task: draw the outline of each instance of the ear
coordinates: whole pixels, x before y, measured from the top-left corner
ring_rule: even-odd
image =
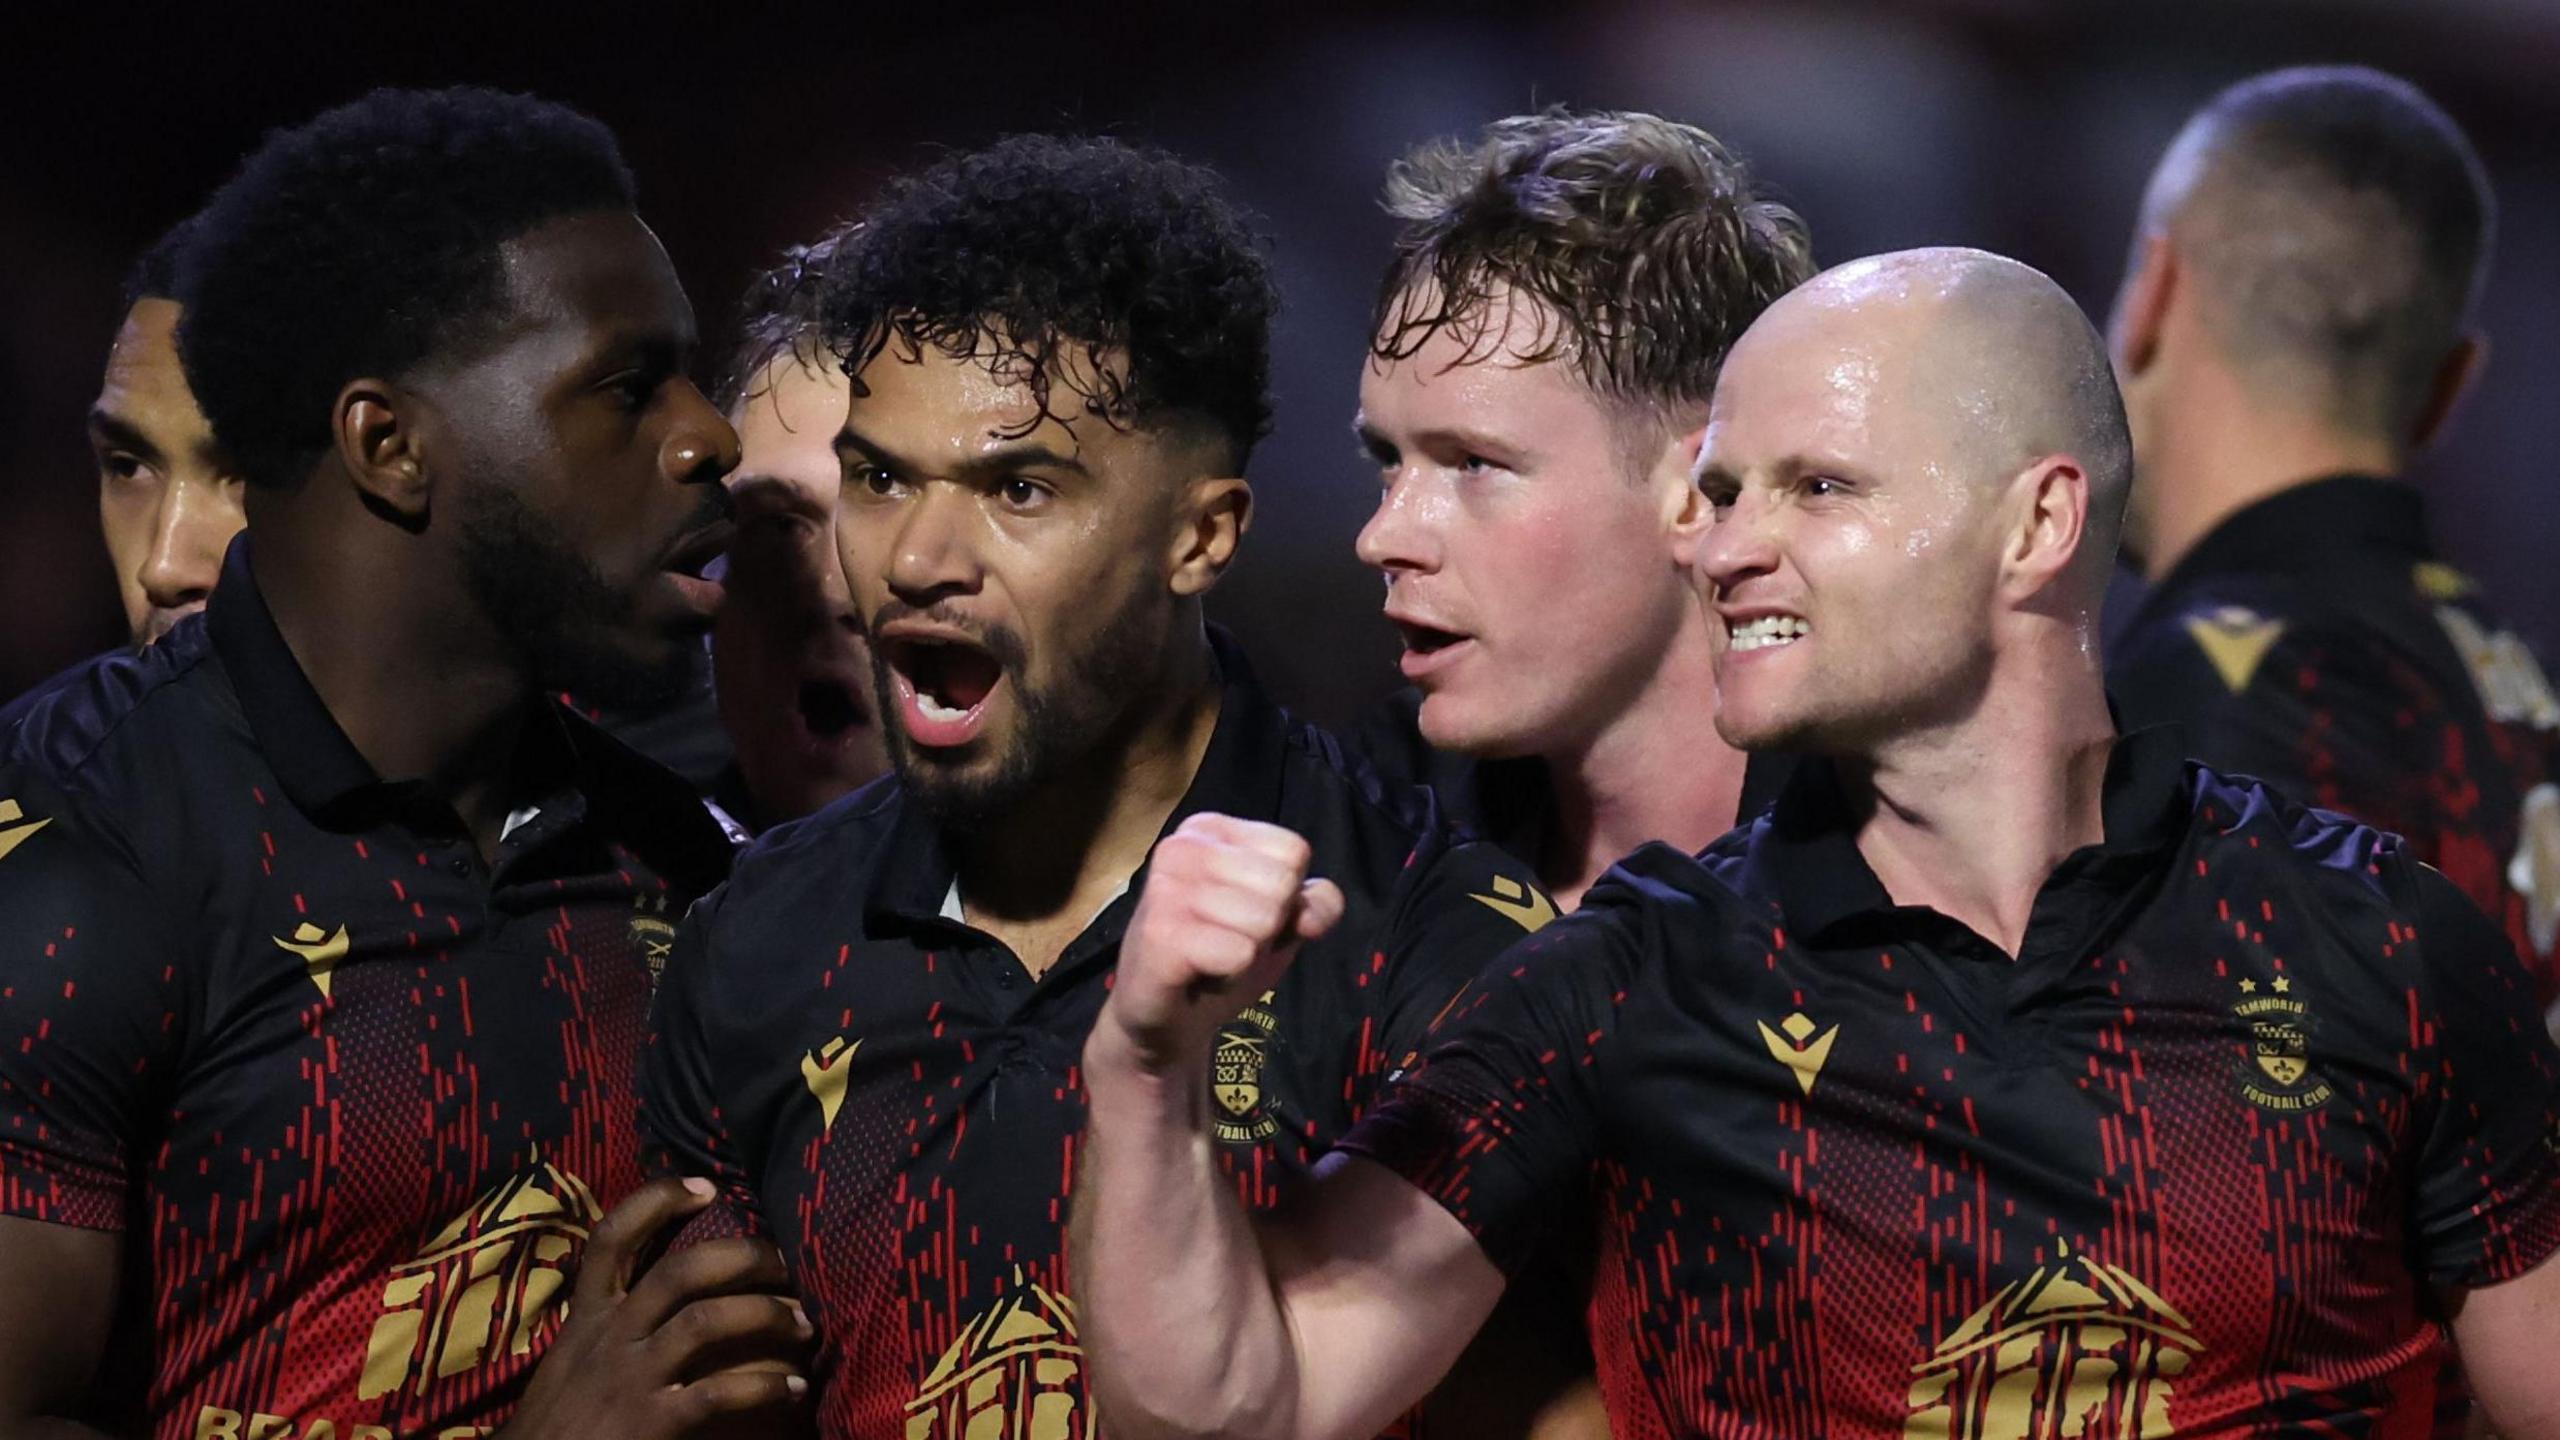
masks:
[[[2168,314],[2183,280],[2176,250],[2166,229],[2151,229],[2139,238],[2136,260],[2119,301],[2113,329],[2117,363],[2126,377],[2138,375],[2148,368],[2156,355]]]
[[[1693,571],[1713,514],[1696,481],[1696,467],[1704,434],[1704,423],[1671,436],[1655,464],[1653,486],[1661,502],[1664,527],[1671,543],[1670,557],[1684,572]]]
[[[1169,584],[1176,595],[1186,597],[1202,595],[1216,583],[1234,558],[1241,538],[1250,526],[1254,499],[1249,483],[1240,477],[1210,477],[1193,480],[1186,489],[1169,559]]]
[[[2489,345],[2487,335],[2470,331],[2457,341],[2440,363],[2426,397],[2407,434],[2407,445],[2412,451],[2427,447],[2441,434],[2461,400],[2473,387],[2487,364]]]
[[[2013,600],[2024,601],[2045,591],[2056,578],[2073,569],[2085,540],[2090,497],[2089,477],[2076,459],[2064,454],[2039,459],[2018,477],[2013,493],[2019,497],[2015,524],[2001,560],[2000,587]]]
[[[369,377],[351,381],[338,394],[333,418],[336,455],[369,507],[415,529],[427,521],[431,488],[424,451],[421,405],[389,382]]]

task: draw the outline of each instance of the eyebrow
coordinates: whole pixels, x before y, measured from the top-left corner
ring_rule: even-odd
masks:
[[[1090,476],[1090,470],[1077,456],[1057,450],[1043,442],[1025,439],[1004,444],[993,450],[970,457],[950,470],[954,477],[980,477],[1040,466],[1061,469],[1079,476]],[[922,469],[863,436],[848,424],[838,431],[834,445],[840,454],[850,449],[886,469],[915,473]]]
[[[158,460],[165,458],[159,446],[131,422],[101,407],[93,406],[87,416],[88,427],[94,437],[117,447],[134,451],[149,459]]]

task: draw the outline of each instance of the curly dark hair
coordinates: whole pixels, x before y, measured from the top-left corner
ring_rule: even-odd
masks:
[[[127,310],[145,299],[177,299],[187,253],[200,226],[201,214],[188,216],[163,233],[137,258],[123,281],[122,299]]]
[[[1238,470],[1270,426],[1269,331],[1277,297],[1256,235],[1213,173],[1156,149],[1106,139],[1017,136],[945,160],[888,186],[862,217],[863,237],[827,272],[822,307],[824,336],[854,378],[894,340],[911,358],[929,344],[954,357],[983,356],[991,372],[1028,387],[1045,416],[1073,422],[1052,404],[1054,381],[1077,393],[1080,410],[1123,428],[1194,416],[1217,427]]]
[[[724,411],[733,410],[765,368],[786,353],[814,362],[819,349],[825,277],[863,228],[859,221],[842,224],[812,243],[788,247],[775,265],[756,276],[740,299],[731,323],[733,338],[728,359],[716,381],[715,401]]]
[[[1806,225],[1791,210],[1755,192],[1745,165],[1715,138],[1696,128],[1639,112],[1576,112],[1556,107],[1495,122],[1472,145],[1443,140],[1414,150],[1390,169],[1383,203],[1402,228],[1378,297],[1371,348],[1380,361],[1406,360],[1443,329],[1464,339],[1468,361],[1485,358],[1503,330],[1492,301],[1504,289],[1538,301],[1540,328],[1522,361],[1567,359],[1596,395],[1660,412],[1704,407],[1729,346],[1764,308],[1814,272]]]
[[[347,381],[367,374],[396,379],[442,348],[470,342],[504,300],[500,245],[556,217],[633,207],[633,182],[608,129],[574,110],[528,96],[461,87],[430,91],[381,90],[269,136],[207,204],[190,248],[181,285],[180,353],[187,379],[214,430],[252,483],[288,487],[304,477],[330,442],[328,422],[333,397]]]

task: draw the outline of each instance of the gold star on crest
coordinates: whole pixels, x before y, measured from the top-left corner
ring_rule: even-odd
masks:
[[[2239,983],[2239,987],[2243,993],[2252,993],[2256,991],[2257,985],[2255,979],[2244,978]]]

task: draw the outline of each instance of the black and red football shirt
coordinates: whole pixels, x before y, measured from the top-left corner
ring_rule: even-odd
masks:
[[[1895,906],[1865,863],[1828,765],[1809,761],[1771,814],[1692,859],[1660,845],[1636,853],[1570,915],[1502,959],[1439,1029],[1423,1063],[1345,1141],[1435,1195],[1509,1272],[1556,1233],[1585,1233],[1601,1256],[1587,1317],[1616,1434],[1626,1440],[1690,1436],[2425,1435],[2433,1421],[2443,1287],[2481,1287],[2521,1274],[2560,1249],[2560,1061],[2534,1012],[2529,976],[2500,932],[2395,838],[2179,760],[2181,740],[2154,730],[2119,742],[2106,781],[2103,842],[2066,857],[2041,890],[2016,958],[1932,909]]]
[[[692,1234],[749,1231],[775,1240],[820,1333],[815,1379],[821,1433],[844,1438],[1091,1435],[1065,1231],[1086,1101],[1078,1066],[1146,871],[1036,979],[1007,947],[962,920],[943,839],[891,777],[762,838],[687,920],[661,990],[643,1088],[644,1120],[659,1164],[721,1181],[725,1197]],[[1488,960],[1555,913],[1517,862],[1442,825],[1427,792],[1389,787],[1270,701],[1222,636],[1220,715],[1197,774],[1166,828],[1201,810],[1286,825],[1311,841],[1314,873],[1334,880],[1349,902],[1344,919],[1221,1034],[1208,1104],[1225,1167],[1250,1206],[1273,1206],[1354,1121],[1391,1068],[1409,1059],[1434,1017]]]
[[[2256,776],[2282,792],[2405,837],[2418,859],[2438,868],[2507,931],[2540,974],[2544,1003],[2560,1002],[2560,700],[2533,654],[2498,617],[2474,583],[2434,554],[2419,493],[2404,482],[2344,475],[2294,486],[2234,513],[2203,539],[2150,590],[2111,655],[2109,686],[2125,724],[2176,723],[2198,758],[2223,772]]]
[[[634,1090],[653,978],[688,901],[726,872],[727,841],[683,784],[551,703],[529,714],[513,782],[517,800],[494,865],[484,865],[453,810],[414,784],[383,782],[352,746],[292,658],[249,574],[245,539],[235,545],[210,609],[143,652],[105,658],[48,691],[0,743],[0,1215],[121,1234],[129,1287],[99,1418],[175,1440],[470,1435],[501,1420],[557,1326],[588,1228],[642,1177]]]

